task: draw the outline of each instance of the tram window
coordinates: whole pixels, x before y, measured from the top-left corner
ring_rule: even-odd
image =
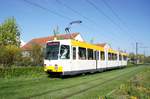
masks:
[[[112,53],[112,60],[116,60],[116,54]]]
[[[73,58],[75,61],[76,57],[76,49],[77,48],[73,47]]]
[[[111,53],[108,53],[108,60],[111,60],[112,58],[112,57]]]
[[[61,45],[60,55],[60,59],[69,59],[70,57],[70,47],[67,45]]]
[[[79,54],[78,52],[79,56],[80,61],[81,60],[85,60],[86,58],[86,48],[83,48],[79,47]]]
[[[113,52],[111,55],[111,59],[114,60],[115,60],[115,56],[114,58],[115,54]]]
[[[114,54],[114,60],[117,60],[117,54]]]
[[[119,60],[122,60],[122,55],[119,55]]]
[[[101,55],[99,56],[101,56],[101,60],[105,60],[105,52],[101,51]]]
[[[116,60],[118,60],[118,54],[116,54]]]
[[[123,60],[127,61],[125,60],[127,60],[127,56],[123,56]]]
[[[88,49],[88,60],[93,60],[93,50],[92,49]]]

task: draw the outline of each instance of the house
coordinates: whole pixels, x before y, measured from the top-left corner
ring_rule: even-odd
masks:
[[[32,49],[32,46],[35,44],[37,44],[43,47],[44,49],[47,41],[51,41],[55,39],[55,38],[60,39],[71,39],[69,38],[80,41],[84,41],[84,40],[80,34],[78,33],[72,33],[70,34],[58,34],[54,36],[55,35],[51,36],[38,38],[35,38],[26,43],[25,45],[21,47],[21,48],[23,52],[22,51],[23,56],[30,56],[30,53]]]

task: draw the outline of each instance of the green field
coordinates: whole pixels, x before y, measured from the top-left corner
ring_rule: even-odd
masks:
[[[40,70],[38,75],[34,71],[30,76],[29,72],[27,76],[23,75],[8,77],[1,77],[0,80],[0,98],[3,99],[10,99],[15,98],[13,99],[20,98],[27,98],[27,99],[31,98],[48,99],[46,98],[57,99],[64,99],[68,98],[79,99],[98,99],[102,97],[114,98],[115,99],[116,96],[120,98],[125,97],[131,98],[135,98],[136,99],[136,95],[138,96],[140,91],[137,90],[135,89],[140,85],[143,88],[145,88],[141,95],[141,98],[143,94],[143,97],[150,98],[150,83],[149,85],[150,79],[150,66],[142,65],[141,66],[125,68],[123,69],[114,70],[101,73],[91,74],[67,78],[52,78],[48,77],[45,73],[41,73],[41,71]],[[135,92],[134,94],[135,90],[137,91],[136,94]],[[140,77],[141,79],[138,78]],[[123,86],[128,86],[126,87]]]

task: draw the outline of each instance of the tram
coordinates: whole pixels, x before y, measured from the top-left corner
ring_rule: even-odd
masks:
[[[55,74],[62,75],[73,75],[81,73],[94,72],[103,71],[103,70],[123,67],[127,65],[127,53],[121,52],[108,47],[100,46],[93,44],[88,43],[70,39],[66,39],[68,40],[58,40],[48,41],[46,45],[46,54],[44,60],[44,71],[52,75],[57,75]]]

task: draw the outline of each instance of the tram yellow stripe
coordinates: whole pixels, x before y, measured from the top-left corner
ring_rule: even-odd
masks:
[[[77,41],[73,40],[71,40],[71,45],[73,46],[77,46],[86,48],[93,49],[97,50],[104,51],[104,48],[99,46],[94,45],[84,42]]]
[[[63,72],[63,67],[62,66],[58,66],[57,70],[55,67],[56,66],[45,66],[44,69],[45,73],[46,71],[57,72]]]

